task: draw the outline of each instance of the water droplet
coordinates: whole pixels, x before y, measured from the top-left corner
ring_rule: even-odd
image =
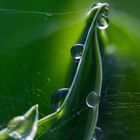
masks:
[[[82,44],[75,44],[71,49],[71,53],[72,57],[76,60],[74,61],[79,61],[81,59],[84,45]]]
[[[97,27],[102,30],[106,29],[107,28],[109,24],[109,20],[108,17],[107,17],[103,15],[99,16],[99,18],[97,20]]]
[[[101,140],[103,136],[103,131],[100,127],[96,127],[95,129],[95,133],[97,140]]]
[[[54,109],[57,110],[60,106],[65,98],[69,90],[69,88],[64,88],[57,90],[54,94],[52,98],[52,101],[51,102]]]
[[[88,107],[92,108],[96,108],[98,106],[100,97],[99,96],[96,92],[93,91],[89,93],[86,99],[86,103]]]

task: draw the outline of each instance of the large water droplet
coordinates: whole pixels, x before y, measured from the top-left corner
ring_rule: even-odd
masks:
[[[100,16],[98,18],[96,24],[97,22],[97,27],[102,30],[102,29],[106,29],[107,28],[109,24],[109,20],[107,16],[108,16],[109,12],[108,7],[105,7],[102,12]]]
[[[52,98],[52,101],[51,102],[54,109],[57,110],[60,106],[65,98],[69,90],[69,88],[64,88],[57,90],[54,94]]]
[[[86,99],[86,103],[88,107],[93,108],[94,108],[94,109],[98,106],[100,97],[99,96],[96,92],[93,91],[89,93]]]
[[[108,17],[107,17],[103,15],[99,16],[99,18],[97,19],[97,23],[96,23],[98,28],[102,30],[106,29],[107,28],[109,24],[109,20]]]
[[[76,60],[74,61],[79,61],[81,59],[84,45],[82,44],[75,44],[71,49],[71,53],[72,57]]]

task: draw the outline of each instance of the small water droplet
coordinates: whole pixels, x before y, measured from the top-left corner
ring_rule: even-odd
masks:
[[[96,108],[98,106],[100,97],[99,96],[96,92],[93,91],[89,93],[86,99],[86,103],[88,107],[92,108]]]
[[[69,88],[64,88],[57,90],[54,94],[52,98],[52,101],[51,102],[54,109],[57,110],[60,106],[65,98],[69,90]]]
[[[81,59],[84,45],[82,44],[75,44],[71,49],[71,56],[76,60],[74,61],[79,61]]]
[[[103,136],[103,131],[100,127],[96,127],[95,129],[95,133],[97,140],[101,140]]]
[[[101,15],[102,16],[98,16],[100,17],[98,18],[96,23],[98,28],[102,30],[107,29],[107,28],[109,24],[109,20],[107,16]]]
[[[97,27],[102,30],[107,29],[108,25],[109,25],[109,21],[108,17],[101,15],[97,20]]]

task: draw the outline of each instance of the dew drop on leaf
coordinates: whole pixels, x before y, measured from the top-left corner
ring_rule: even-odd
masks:
[[[69,90],[69,88],[64,88],[57,90],[54,94],[52,98],[52,101],[51,102],[54,109],[57,110],[60,106],[62,103],[62,102],[66,96]]]
[[[108,17],[101,15],[97,20],[97,27],[102,30],[107,29],[108,25],[109,25],[109,21]]]
[[[82,44],[75,44],[71,49],[71,55],[75,60],[77,62],[81,59],[84,45]]]
[[[95,109],[98,105],[100,97],[99,96],[96,92],[93,91],[89,93],[86,99],[86,103],[88,107]]]

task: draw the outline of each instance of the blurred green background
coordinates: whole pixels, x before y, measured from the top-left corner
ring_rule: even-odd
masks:
[[[80,1],[70,0],[66,1],[62,0],[58,1],[54,0],[42,0],[38,1],[28,0],[21,1],[15,0],[0,0],[0,16],[1,20],[0,25],[0,100],[0,129],[4,128],[9,120],[14,117],[22,114],[34,104],[39,104],[40,118],[41,118],[54,111],[51,105],[51,98],[53,94],[57,89],[70,86],[70,78],[71,62],[70,49],[77,41],[81,34],[86,21],[86,13],[95,1],[91,0],[78,0]],[[104,66],[104,77],[102,94],[103,94],[100,107],[100,111],[98,125],[103,129],[103,140],[115,140],[122,139],[133,140],[139,140],[140,122],[139,115],[140,117],[140,85],[140,58],[139,54],[140,50],[139,19],[139,8],[140,2],[137,0],[133,1],[127,0],[114,0],[108,1],[110,4],[110,25],[107,30],[108,36],[108,44],[106,48],[106,57],[103,62]]]

